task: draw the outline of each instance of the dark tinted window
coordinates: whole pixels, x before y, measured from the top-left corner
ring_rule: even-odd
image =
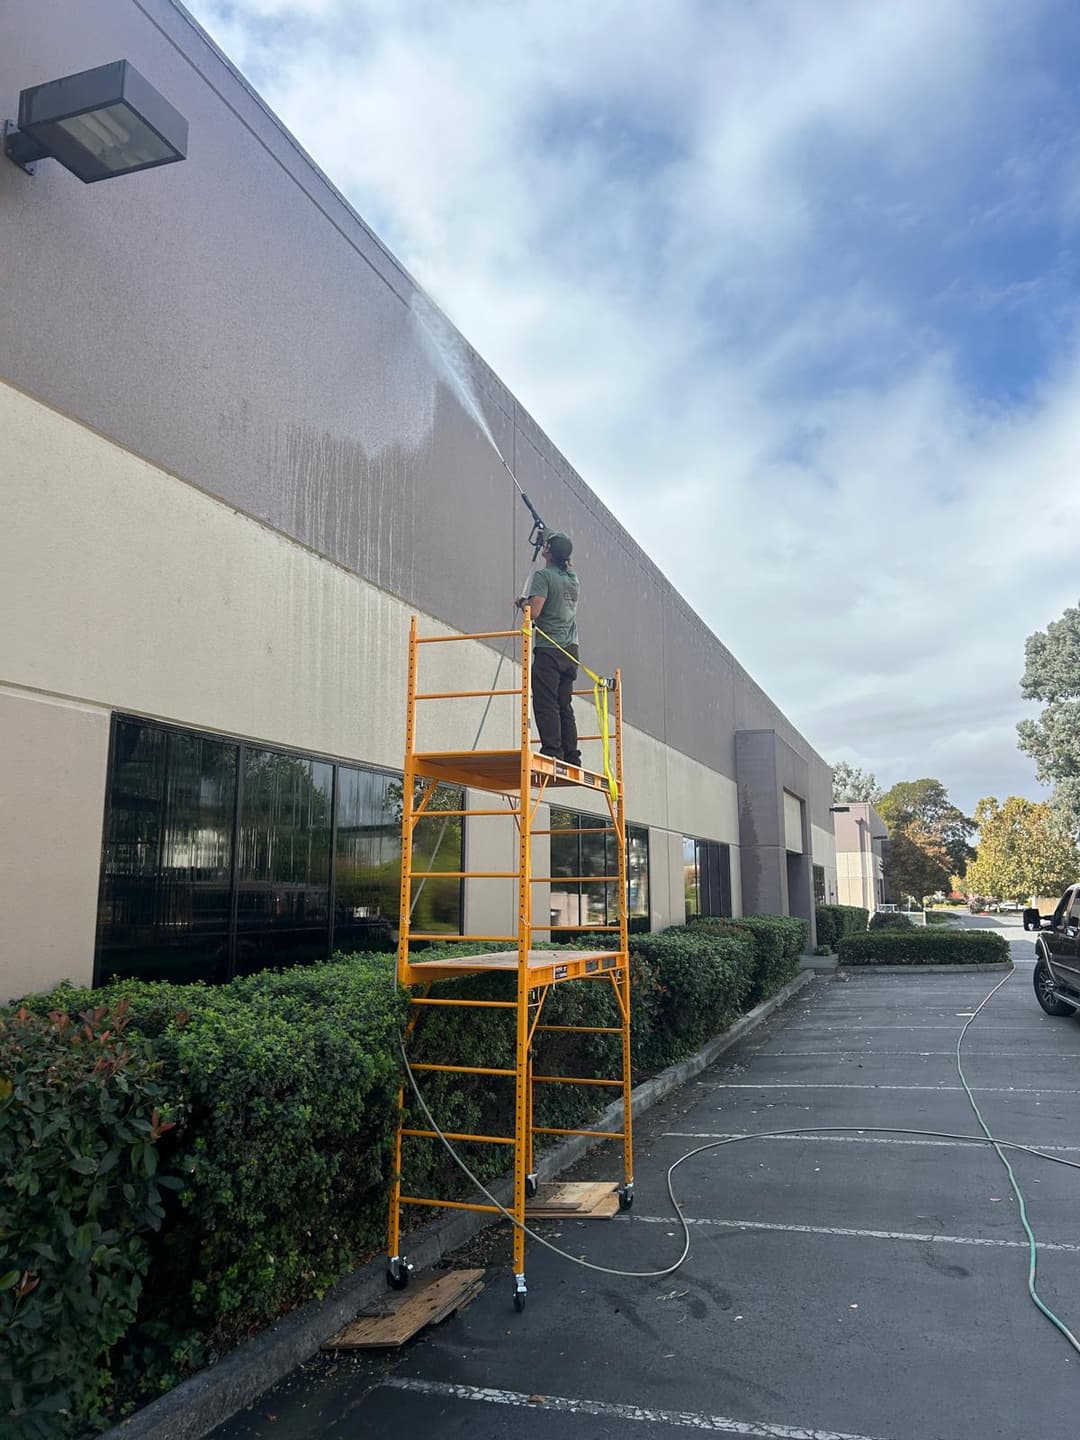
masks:
[[[730,861],[730,847],[724,844],[684,836],[683,847],[684,875],[684,896],[687,916],[730,916],[732,912]]]
[[[104,846],[97,968],[99,980],[122,974],[182,981],[224,979],[228,971],[231,893],[238,748],[234,743],[171,731],[139,721],[120,720],[114,725]]]
[[[420,933],[461,934],[463,910],[463,879],[451,874],[445,875],[436,872],[461,872],[464,868],[463,825],[461,817],[447,815],[442,812],[464,808],[464,792],[461,788],[440,784],[426,812],[417,820],[414,832],[413,872],[427,872],[428,878],[415,880],[412,889],[412,928]]]
[[[341,766],[338,775],[334,948],[343,951],[391,949],[396,945],[400,899],[402,781],[386,774]],[[463,808],[463,794],[459,788],[439,785],[427,812],[415,823],[413,854],[413,872],[460,872],[463,868],[462,817],[442,813]],[[415,880],[412,890],[412,927],[421,932],[459,934],[461,930],[463,882],[457,874]]]
[[[272,965],[326,957],[330,942],[329,874],[334,766],[328,763],[245,746],[243,758],[237,900],[236,974]]]
[[[608,818],[551,806],[551,923],[558,925],[613,925],[618,923],[617,884],[602,877],[617,877],[618,853],[614,830]],[[628,917],[631,929],[639,931],[650,928],[648,834],[647,828],[627,825]],[[552,939],[567,939],[565,932],[555,931]],[[579,877],[561,885],[558,877]]]
[[[132,718],[113,718],[95,973],[97,984],[113,976],[219,981],[258,968],[325,958],[332,950],[388,949],[395,943],[400,892],[401,781],[392,775],[220,739]],[[415,827],[415,870],[462,870],[462,819],[440,812],[463,808],[460,790],[440,786],[429,817]],[[440,933],[461,933],[462,885],[456,874],[427,880],[413,910],[416,927]]]

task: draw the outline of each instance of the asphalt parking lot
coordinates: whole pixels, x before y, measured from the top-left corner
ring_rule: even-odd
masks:
[[[1003,1166],[989,1146],[867,1131],[752,1140],[704,1153],[677,1171],[677,1190],[693,1230],[692,1256],[675,1276],[646,1280],[592,1274],[530,1245],[526,1312],[514,1314],[505,1267],[473,1305],[396,1353],[343,1360],[317,1359],[214,1434],[221,1440],[347,1435],[592,1440],[629,1434],[652,1440],[687,1430],[791,1440],[1069,1440],[1077,1431],[1080,1357],[1034,1308],[1026,1293],[1027,1246]],[[974,1134],[978,1128],[955,1071],[955,1040],[967,1017],[1002,976],[994,973],[822,975],[713,1069],[648,1113],[637,1127],[637,1194],[633,1211],[612,1221],[547,1226],[569,1250],[615,1269],[659,1268],[678,1255],[680,1236],[663,1183],[667,1165],[692,1146],[726,1135],[806,1126],[892,1127]],[[1032,941],[1014,917],[964,918],[964,925],[1001,929],[1011,941],[1017,969],[967,1032],[963,1064],[993,1133],[1080,1161],[1080,1022],[1045,1017],[1031,992]],[[1013,1162],[1040,1248],[1039,1283],[1044,1300],[1073,1330],[1080,1331],[1080,1172],[1017,1153]],[[604,1178],[603,1157],[592,1156],[588,1173]]]

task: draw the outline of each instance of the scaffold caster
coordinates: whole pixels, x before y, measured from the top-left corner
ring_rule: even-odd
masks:
[[[521,1313],[525,1307],[527,1290],[524,1274],[517,1274],[515,1277],[515,1283],[513,1295],[513,1300],[515,1311]]]
[[[535,1198],[538,1192],[538,1176],[535,1172],[525,1176],[525,1194],[527,1198]]]
[[[397,1290],[404,1290],[408,1285],[414,1267],[405,1256],[394,1256],[389,1259],[387,1267],[387,1282],[390,1288]]]
[[[620,1211],[624,1212],[628,1211],[632,1208],[634,1196],[633,1182],[629,1182],[620,1188],[618,1192],[619,1207]]]

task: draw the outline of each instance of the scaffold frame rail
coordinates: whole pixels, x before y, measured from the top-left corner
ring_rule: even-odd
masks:
[[[557,759],[534,750],[530,732],[530,681],[535,629],[527,615],[520,629],[467,635],[421,636],[415,615],[410,625],[401,834],[400,916],[397,961],[397,983],[410,991],[410,1011],[402,1051],[412,1072],[490,1076],[494,1084],[513,1084],[513,1134],[491,1135],[436,1130],[407,1122],[405,1088],[399,1092],[388,1222],[388,1283],[397,1290],[406,1287],[411,1269],[402,1248],[402,1214],[407,1205],[500,1214],[498,1207],[472,1199],[417,1195],[406,1192],[408,1141],[423,1138],[513,1148],[513,1197],[504,1212],[513,1218],[513,1299],[516,1310],[525,1308],[526,1207],[538,1188],[534,1152],[536,1136],[582,1136],[621,1141],[623,1176],[618,1188],[619,1209],[629,1209],[633,1201],[628,885],[621,673],[602,683],[614,723],[603,715],[604,773]],[[515,882],[517,930],[513,933],[452,936],[412,928],[414,886],[447,874],[462,881]],[[443,1006],[514,1012],[514,1066],[458,1064],[453,1056],[412,1064],[407,1055],[424,1012]],[[517,749],[423,750],[417,749],[417,702],[483,696],[517,697]],[[517,861],[514,868],[442,871],[413,866],[418,822],[451,816],[514,819]],[[419,689],[420,655],[426,645],[512,638],[519,642],[519,687],[452,691]],[[534,1087],[564,1084],[622,1092],[622,1128],[606,1131],[537,1125],[534,1116]],[[619,1035],[621,1052],[618,1075],[577,1076],[533,1073],[536,1036],[551,1033]],[[614,874],[555,877],[547,863],[542,874],[533,874],[532,838],[556,834],[613,834],[617,866]],[[533,887],[553,882],[601,884],[614,889],[617,924],[559,924],[550,913],[545,924],[533,920]],[[572,982],[610,984],[619,1022],[609,1026],[540,1024],[545,1002],[554,986]],[[532,824],[551,790],[575,787],[604,795],[611,824],[557,831]],[[498,1000],[430,995],[436,982],[490,973],[513,976],[512,996]],[[471,807],[467,797],[457,809],[442,811],[430,807],[439,782],[502,796],[505,807]],[[479,947],[474,953],[425,960],[422,945],[450,938]],[[534,937],[565,932],[581,937],[572,948],[538,949]],[[581,948],[589,933],[613,938],[615,943]],[[515,946],[502,951],[480,948],[496,942]]]

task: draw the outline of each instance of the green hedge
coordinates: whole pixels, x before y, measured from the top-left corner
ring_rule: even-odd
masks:
[[[807,945],[809,928],[806,921],[793,917],[765,915],[754,915],[733,919],[714,917],[695,917],[687,928],[719,935],[741,935],[749,937],[755,950],[751,984],[746,997],[746,1008],[750,1008],[773,995],[798,973],[799,960]]]
[[[632,954],[638,966],[632,1015],[635,1019],[634,1064],[649,1069],[660,1069],[694,1052],[708,1039],[728,1029],[741,1012],[754,984],[755,952],[749,936],[737,933],[716,933],[685,925],[654,934],[632,937]]]
[[[816,906],[816,927],[818,944],[828,946],[830,950],[835,950],[840,940],[849,935],[859,934],[866,931],[869,919],[869,911],[863,907],[830,904]]]
[[[101,1230],[119,1235],[129,1286],[124,1304],[63,1348],[57,1338],[53,1370],[39,1366],[42,1395],[54,1410],[34,1437],[61,1436],[92,1423],[115,1386],[128,1407],[168,1388],[294,1306],[322,1293],[383,1244],[396,1096],[402,1080],[398,1042],[408,1008],[406,996],[394,990],[392,955],[356,955],[320,965],[254,975],[221,987],[125,981],[94,991],[68,986],[26,999],[27,1026],[56,1027],[48,1012],[76,1015],[90,1005],[125,1007],[127,1045],[174,1108],[177,1128],[153,1135],[163,1185],[176,1185],[159,1199],[135,1189],[137,1206],[162,1208],[165,1220],[157,1234],[130,1216]],[[655,1071],[688,1055],[793,974],[805,940],[805,924],[775,916],[632,936],[632,1062],[638,1071]],[[409,1053],[415,1059],[512,1068],[514,1047],[511,1011],[449,1009],[425,1011]],[[419,1072],[420,1089],[441,1127],[469,1133],[506,1134],[513,1131],[512,1083],[492,1077]],[[540,1032],[536,1040],[535,1067],[541,1074],[619,1078],[619,1036]],[[619,1009],[611,985],[602,981],[552,987],[545,1004],[545,1024],[617,1026]],[[468,1183],[438,1141],[411,1140],[404,1167],[411,1193],[453,1197],[467,1192]],[[537,1086],[535,1124],[567,1128],[588,1124],[611,1096],[591,1086],[554,1084]],[[490,974],[441,983],[432,993],[495,999],[513,995],[513,976]],[[491,1180],[505,1168],[506,1154],[495,1146],[459,1146],[479,1177]],[[95,1176],[74,1169],[72,1205],[91,1206]],[[426,958],[468,953],[466,946],[433,946]],[[35,1153],[25,1148],[20,1163],[28,1175],[38,1169]],[[419,1226],[430,1214],[419,1209],[406,1219]],[[409,1119],[428,1128],[409,1103]]]
[[[867,928],[870,932],[889,931],[906,931],[915,928],[913,922],[909,916],[899,912],[892,912],[878,911],[871,917]]]
[[[842,939],[839,948],[839,964],[844,965],[911,965],[986,964],[1008,962],[1010,955],[1008,943],[1001,934],[985,931],[943,932],[912,927],[908,930],[885,930]]]
[[[26,1001],[36,1011],[60,1005],[77,1012],[91,995],[100,1002],[122,994],[131,1006],[132,1026],[152,1037],[165,1084],[181,1101],[181,1122],[163,1147],[162,1161],[182,1180],[182,1191],[167,1202],[166,1223],[152,1250],[152,1265],[136,1324],[110,1362],[132,1395],[142,1380],[162,1391],[286,1309],[325,1290],[379,1243],[384,1232],[391,1131],[400,1076],[396,1045],[408,1004],[392,988],[393,958],[385,955],[348,963],[263,973],[220,987],[127,983],[92,992],[67,987]]]
[[[7,1437],[40,1437],[63,1432],[72,1416],[100,1425],[114,1394],[108,1355],[134,1323],[151,1255],[148,1239],[163,1220],[162,1188],[171,1182],[157,1174],[160,1143],[173,1124],[170,1114],[172,1091],[147,1039],[130,1031],[127,1007],[122,1003],[89,1008],[75,1021],[65,1013],[42,1015],[22,1009],[0,1017],[0,1348],[0,1430]]]

